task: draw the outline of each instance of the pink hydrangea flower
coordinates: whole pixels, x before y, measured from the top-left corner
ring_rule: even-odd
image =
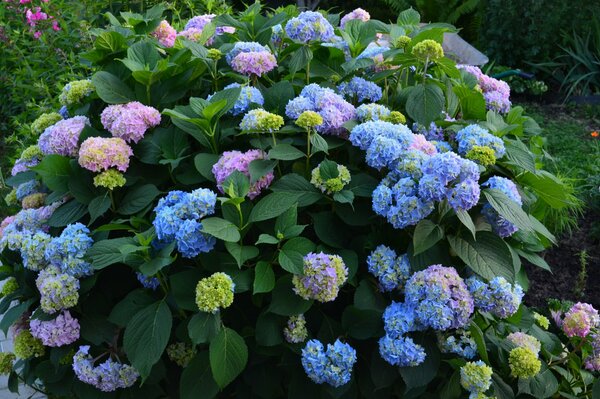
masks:
[[[126,104],[112,105],[104,109],[101,115],[101,121],[105,129],[109,131],[115,137],[121,138],[128,142],[132,142],[136,143],[143,138],[147,130],[160,124],[161,120],[161,116],[159,111],[152,107],[146,106],[138,102],[131,102]]]
[[[213,167],[212,170],[217,182],[217,187],[221,193],[224,193],[223,184],[228,177],[235,171],[240,171],[250,178],[249,165],[253,160],[262,159],[266,159],[266,153],[258,149],[254,149],[243,153],[239,151],[232,151],[224,152],[218,161]],[[272,171],[263,176],[250,186],[248,196],[251,200],[259,195],[261,191],[269,186],[275,177]]]
[[[129,164],[129,159],[133,154],[131,147],[121,138],[90,137],[82,143],[79,153],[79,164],[83,167],[94,172],[99,172],[113,167],[123,172],[127,171]]]
[[[408,149],[412,149],[420,151],[426,154],[431,155],[437,153],[437,150],[434,144],[428,141],[427,140],[424,135],[420,134],[415,134],[411,143]]]
[[[278,65],[274,55],[266,51],[260,51],[258,52],[240,52],[232,61],[232,68],[237,72],[247,75],[255,75],[260,76],[272,70]]]
[[[370,19],[370,14],[362,8],[358,8],[347,14],[341,19],[340,23],[340,27],[343,29],[348,21],[353,20],[360,20],[364,22],[369,21]]]
[[[166,47],[173,47],[177,36],[177,31],[165,20],[163,20],[152,34],[153,36],[157,38],[160,44]]]
[[[43,345],[51,347],[58,347],[70,344],[79,339],[80,333],[80,326],[78,320],[72,317],[69,311],[64,311],[54,319],[49,321],[44,321],[37,319],[32,319],[30,322],[30,330],[32,335],[42,341]]]
[[[562,321],[562,328],[565,334],[569,337],[586,337],[593,328],[597,327],[600,322],[600,317],[597,310],[590,304],[578,302],[566,313],[564,318]]]

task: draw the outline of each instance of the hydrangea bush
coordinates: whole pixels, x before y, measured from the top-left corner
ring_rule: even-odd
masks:
[[[109,15],[110,26],[96,32],[95,46],[81,56],[95,69],[89,80],[73,82],[61,93],[61,113],[45,114],[32,124],[40,135],[38,145],[25,149],[12,170],[10,200],[23,208],[0,223],[1,278],[6,279],[2,292],[0,328],[14,337],[14,353],[0,353],[0,373],[9,374],[9,387],[16,391],[19,380],[55,397],[105,398],[320,397],[346,398],[423,397],[462,398],[589,397],[600,366],[599,313],[589,304],[558,304],[537,314],[521,303],[529,285],[522,260],[551,269],[539,253],[555,241],[541,221],[548,212],[570,206],[563,182],[543,169],[546,156],[536,123],[511,104],[507,87],[470,66],[459,66],[445,55],[441,43],[444,33],[456,30],[447,24],[422,24],[415,10],[404,11],[392,25],[371,19],[361,8],[343,16],[288,8],[267,13],[258,2],[238,15],[198,15],[182,26],[171,26],[157,6],[142,14]]]

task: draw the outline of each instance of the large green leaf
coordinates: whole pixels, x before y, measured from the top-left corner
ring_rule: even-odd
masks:
[[[520,175],[517,179],[521,184],[533,190],[538,197],[553,208],[557,209],[561,209],[572,204],[569,199],[569,192],[564,183],[557,177],[546,171],[538,171],[538,174],[526,173]]]
[[[305,157],[305,154],[301,151],[289,144],[281,143],[271,149],[268,154],[269,159],[280,160],[293,160]]]
[[[443,231],[439,226],[427,219],[424,219],[419,222],[415,228],[413,239],[413,246],[414,250],[413,255],[417,255],[425,251],[435,245],[439,240],[443,238]]]
[[[68,157],[52,154],[44,157],[40,163],[31,169],[35,171],[41,178],[43,183],[51,190],[57,193],[62,194],[69,192],[69,177],[71,172],[70,161]]]
[[[118,104],[130,102],[136,99],[135,95],[131,89],[116,76],[106,71],[99,71],[93,75],[92,80],[98,95],[103,101],[109,104]]]
[[[53,213],[48,222],[49,225],[53,227],[61,227],[66,226],[75,222],[81,219],[87,212],[87,205],[82,204],[75,200],[72,200],[62,205]]]
[[[490,232],[481,231],[476,233],[476,241],[471,237],[463,238],[455,236],[448,236],[448,241],[453,249],[461,260],[471,268],[476,273],[485,279],[490,280],[497,276],[502,276],[512,283],[515,278],[515,272],[512,261],[510,250],[505,242],[498,236]]]
[[[192,317],[188,325],[188,334],[193,344],[200,344],[210,342],[219,332],[221,328],[221,320],[219,314],[214,314],[203,312],[199,312]]]
[[[253,294],[266,293],[272,291],[275,286],[275,275],[271,266],[268,262],[261,261],[256,264],[255,270],[255,276],[253,286]]]
[[[490,204],[500,215],[523,231],[533,233],[533,227],[527,214],[522,209],[520,205],[512,200],[502,192],[496,189],[486,189],[482,191]]]
[[[125,215],[131,215],[140,211],[147,207],[161,192],[152,184],[146,184],[144,185],[136,186],[128,190],[125,196],[122,200],[118,210],[119,213]]]
[[[298,195],[293,195],[289,193],[274,192],[264,197],[255,205],[250,214],[249,222],[256,222],[275,218],[283,213],[298,203]]]
[[[301,297],[294,293],[290,275],[278,279],[275,288],[272,292],[272,300],[268,310],[273,313],[284,316],[289,316],[301,314],[307,311],[312,306],[312,301],[308,301],[301,298]]]
[[[445,105],[445,98],[442,90],[436,84],[420,84],[412,88],[406,102],[406,111],[411,118],[417,122],[425,126],[429,126],[430,123],[440,118]]]
[[[92,266],[97,270],[102,269],[113,264],[123,262],[124,256],[120,250],[120,248],[128,245],[133,245],[135,242],[133,238],[129,237],[124,237],[122,238],[111,239],[98,241],[94,243],[87,253],[87,257],[91,260]]]
[[[126,326],[123,339],[123,346],[126,353],[133,366],[140,374],[144,380],[149,375],[153,365],[158,362],[165,349],[169,339],[172,325],[172,316],[168,305],[163,301],[159,301],[145,308],[134,316]]]
[[[224,241],[231,242],[237,242],[240,238],[240,234],[238,228],[232,223],[224,219],[214,217],[202,219],[202,231]]]
[[[299,207],[307,206],[316,202],[322,198],[322,194],[309,182],[303,177],[294,173],[284,175],[284,176],[278,180],[270,187],[273,192],[286,194],[295,196],[297,199]]]
[[[248,348],[243,338],[235,331],[229,328],[223,328],[217,336],[210,342],[209,355],[211,368],[213,377],[219,387],[224,388],[229,384],[242,372],[246,365],[248,358]]]
[[[155,300],[146,290],[138,289],[131,292],[122,300],[114,306],[108,318],[109,321],[124,328],[134,316],[145,308],[152,304]]]
[[[180,385],[180,391],[181,399],[211,399],[217,396],[219,388],[212,376],[208,351],[202,351],[197,354],[183,371],[181,376]]]

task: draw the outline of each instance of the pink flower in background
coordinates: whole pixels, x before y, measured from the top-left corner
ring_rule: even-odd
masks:
[[[177,36],[177,31],[165,20],[163,20],[158,27],[152,34],[153,36],[157,38],[160,44],[166,47],[173,47]]]
[[[35,27],[39,21],[48,19],[48,15],[46,13],[42,12],[40,7],[35,7],[34,12],[30,9],[26,9],[26,16],[27,22],[30,26]]]

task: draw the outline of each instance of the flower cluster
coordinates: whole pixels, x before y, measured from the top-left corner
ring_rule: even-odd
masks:
[[[538,374],[541,368],[541,362],[538,358],[538,355],[528,348],[524,347],[518,347],[511,350],[509,354],[509,365],[512,377],[521,378],[531,378]]]
[[[21,184],[17,188],[15,192],[16,197],[18,201],[22,201],[26,197],[32,194],[37,193],[40,189],[40,185],[39,181],[35,180],[30,180],[26,182]]]
[[[298,17],[291,18],[285,25],[285,31],[288,37],[297,42],[303,43],[307,43],[311,41],[317,41],[326,42],[332,39],[334,35],[334,28],[320,12],[306,11],[299,14]]]
[[[337,165],[337,174],[336,176],[335,171],[330,175],[323,177],[321,169],[322,162],[311,171],[311,183],[322,192],[330,195],[340,191],[351,181],[351,176],[347,167],[343,165]]]
[[[550,322],[548,318],[536,312],[534,312],[533,317],[536,323],[541,327],[546,330],[549,328]]]
[[[55,112],[49,113],[44,113],[39,116],[31,125],[31,130],[34,135],[39,135],[44,132],[45,129],[53,125],[59,121],[63,119],[61,115]]]
[[[484,394],[491,386],[493,370],[481,360],[474,362],[467,362],[460,370],[460,382],[462,387],[466,390],[470,392],[470,398],[477,398],[479,394]]]
[[[337,87],[338,91],[344,98],[357,101],[361,103],[366,101],[375,102],[379,101],[382,97],[382,90],[378,85],[374,83],[359,77],[354,77],[348,82],[342,83]]]
[[[366,22],[370,20],[370,14],[362,8],[358,8],[342,17],[340,21],[340,28],[344,29],[345,26],[348,21],[353,20],[359,20],[365,22]]]
[[[104,187],[109,190],[113,190],[116,188],[124,186],[126,182],[126,180],[122,173],[114,169],[109,169],[100,173],[93,178],[93,182],[94,186],[99,187]]]
[[[421,345],[417,344],[409,337],[403,337],[393,338],[386,334],[386,335],[379,339],[379,352],[382,358],[391,365],[402,367],[413,367],[420,364],[425,360],[426,354],[424,349]]]
[[[191,345],[182,342],[178,342],[169,345],[166,350],[168,356],[170,360],[176,363],[179,367],[185,368],[194,357],[196,354],[195,348]]]
[[[55,154],[73,157],[77,155],[79,146],[78,141],[81,133],[86,125],[90,125],[89,119],[84,116],[75,116],[75,117],[59,121],[45,130],[40,136],[38,141],[38,145],[41,151],[44,155]]]
[[[99,172],[108,170],[114,168],[124,173],[129,168],[129,159],[133,154],[131,147],[121,138],[115,137],[111,138],[97,137],[91,137],[82,142],[79,152],[79,164],[84,168],[94,172]]]
[[[228,62],[234,71],[246,75],[255,75],[259,77],[275,68],[277,64],[275,57],[268,48],[257,43],[253,42],[237,42],[231,52],[232,53],[237,54],[232,58],[228,56],[226,57]]]
[[[410,266],[407,254],[398,256],[394,250],[384,245],[379,245],[367,258],[368,271],[378,278],[380,285],[382,291],[391,291],[398,288],[403,288],[410,275]]]
[[[72,368],[75,374],[80,381],[93,386],[104,392],[112,392],[120,388],[129,388],[135,383],[139,376],[139,374],[132,366],[116,362],[109,358],[98,366],[94,366],[94,360],[89,353],[90,346],[85,345],[79,348],[78,352],[74,355]]]
[[[58,347],[70,344],[79,339],[80,333],[80,326],[78,320],[72,317],[69,311],[64,311],[54,319],[47,321],[43,321],[39,319],[31,319],[30,324],[30,330],[32,335],[36,338],[40,339],[44,346]]]
[[[600,325],[600,318],[597,310],[590,304],[578,302],[570,308],[563,319],[561,325],[563,331],[567,337],[586,337],[590,332],[593,329]]]
[[[4,282],[0,291],[0,297],[5,297],[15,292],[19,287],[18,283],[14,277],[10,277],[10,278],[4,280]]]
[[[493,165],[497,159],[502,158],[505,154],[505,147],[502,139],[493,135],[486,129],[474,124],[472,124],[460,130],[456,135],[456,140],[458,143],[458,153],[469,158],[484,166]]]
[[[318,384],[326,383],[334,387],[339,387],[348,383],[351,378],[352,369],[357,359],[355,349],[349,345],[336,340],[334,344],[328,344],[326,350],[321,342],[317,340],[310,340],[302,350],[302,364],[307,375],[312,381]]]
[[[473,298],[476,307],[483,311],[489,312],[500,318],[507,318],[517,312],[524,294],[521,286],[516,283],[512,285],[502,277],[496,277],[490,280],[489,284],[483,282],[475,277],[471,277],[465,281]]]
[[[511,107],[510,96],[510,86],[506,82],[491,77],[484,74],[481,69],[475,66],[465,65],[458,65],[459,68],[473,75],[477,78],[479,86],[485,98],[487,108],[500,113],[505,113],[509,112]]]
[[[248,112],[243,118],[240,124],[240,130],[248,132],[274,132],[279,130],[283,126],[284,122],[283,117],[266,111],[263,109],[255,109]]]
[[[84,98],[89,96],[90,94],[94,92],[95,88],[91,80],[87,79],[83,80],[73,81],[64,86],[63,90],[59,97],[60,103],[64,106],[69,106],[75,104],[81,103]]]
[[[112,105],[105,108],[101,114],[101,122],[105,129],[107,130],[115,137],[121,138],[127,142],[132,142],[136,143],[143,138],[147,130],[160,124],[161,120],[161,116],[159,111],[152,107],[144,105],[138,102],[132,102],[125,104]]]
[[[195,16],[188,21],[185,26],[183,31],[179,32],[179,35],[193,41],[197,41],[203,33],[203,29],[215,18],[216,14],[205,14],[203,15]],[[213,44],[216,36],[219,36],[225,33],[231,34],[235,33],[235,28],[228,26],[218,26],[215,30],[215,35],[211,36],[206,42],[206,45],[209,46]]]
[[[477,352],[477,346],[475,340],[473,339],[469,330],[461,329],[457,329],[454,334],[451,334],[446,337],[440,337],[440,349],[445,353],[452,353],[467,359],[471,359],[475,357]]]
[[[323,117],[317,113],[313,111],[303,111],[298,117],[295,122],[296,125],[305,129],[315,128],[323,123]]]
[[[317,132],[334,135],[342,135],[346,130],[342,127],[345,123],[354,117],[355,113],[354,107],[331,89],[322,87],[316,84],[309,84],[303,88],[299,96],[289,101],[286,107],[286,116],[295,121],[304,111],[312,111],[316,112],[323,118],[323,122],[316,127]]]
[[[29,330],[26,329],[19,332],[14,338],[14,353],[18,359],[27,359],[33,357],[42,357],[45,353],[45,349],[40,339],[34,337]]]
[[[86,253],[93,243],[93,241],[89,236],[90,232],[88,228],[79,222],[68,226],[64,229],[60,236],[52,239],[46,246],[44,255],[48,263],[56,267],[62,272],[77,278],[90,275],[93,273],[90,263],[84,260]]]
[[[11,373],[13,368],[14,361],[16,360],[16,357],[14,353],[6,352],[0,352],[0,375],[7,375]]]
[[[425,136],[427,140],[438,141],[444,140],[444,131],[442,127],[438,127],[435,122],[431,122],[428,128],[415,122],[412,126],[412,131],[416,134],[421,134]]]
[[[517,347],[521,347],[526,348],[530,350],[537,355],[541,349],[541,344],[539,340],[532,336],[528,334],[521,332],[513,332],[507,336],[507,340],[511,343]]]
[[[362,122],[375,121],[381,120],[386,122],[390,116],[392,111],[383,105],[372,103],[368,104],[363,104],[356,108],[356,116],[358,120]]]
[[[515,233],[519,228],[502,216],[489,204],[485,204],[483,207],[482,212],[492,227],[493,231],[501,237],[508,237]],[[515,184],[510,179],[496,176],[493,176],[484,183],[483,182],[482,187],[498,190],[508,197],[511,200],[520,206],[522,203],[521,197]]]
[[[217,162],[213,165],[212,172],[215,177],[218,190],[223,193],[227,192],[227,187],[224,187],[224,183],[226,183],[227,179],[233,172],[238,171],[250,178],[249,166],[252,161],[257,160],[266,159],[266,153],[257,149],[253,149],[243,153],[239,151],[227,151],[223,153]],[[274,173],[270,171],[255,182],[251,184],[247,195],[251,200],[260,195],[261,191],[270,185],[274,178]]]
[[[37,165],[42,159],[43,155],[38,145],[34,145],[26,148],[21,154],[20,158],[16,160],[14,165],[11,171],[11,175],[14,176],[19,173],[24,172]]]
[[[307,339],[308,335],[308,331],[306,327],[306,321],[304,315],[301,314],[296,316],[291,316],[288,320],[286,325],[283,331],[284,336],[287,342],[295,344],[303,342]]]
[[[444,57],[444,51],[441,44],[431,39],[426,39],[414,45],[412,50],[412,54],[417,58],[423,61],[436,61]]]
[[[356,57],[356,59],[370,59],[374,62],[373,71],[377,72],[393,68],[392,66],[386,65],[385,60],[383,54],[390,50],[390,47],[386,46],[382,46],[372,43],[363,51],[363,52]]]
[[[241,87],[240,94],[234,105],[232,109],[228,111],[230,113],[235,116],[245,113],[249,110],[252,104],[255,104],[259,106],[264,106],[264,98],[260,91],[256,88],[251,86],[242,86],[237,83],[232,83],[224,87],[224,90]],[[207,100],[211,99],[212,95],[207,96]]]
[[[327,302],[335,300],[338,294],[340,287],[346,282],[348,275],[348,270],[340,256],[336,255],[329,255],[322,253],[310,253],[303,257],[304,266],[302,275],[294,275],[293,280],[294,288],[294,292],[301,297],[307,300],[316,300],[320,302]]]
[[[584,366],[587,370],[596,371],[600,371],[600,334],[594,333],[589,336],[592,349],[592,353],[584,359]]]
[[[140,272],[136,272],[136,276],[138,280],[143,287],[148,289],[155,290],[160,286],[160,282],[158,278],[149,276],[145,276],[144,274]]]
[[[233,302],[235,285],[229,275],[221,272],[217,272],[206,278],[201,279],[196,286],[196,303],[200,311],[214,314],[222,308],[223,309],[229,307]]]
[[[201,188],[188,193],[180,191],[172,191],[165,197],[161,199],[155,209],[156,217],[153,222],[160,245],[164,245],[175,242],[179,251],[185,258],[192,258],[203,252],[210,252],[216,243],[216,239],[202,231],[201,219],[214,213],[217,194],[210,190]]]
[[[159,25],[152,33],[153,36],[157,38],[158,42],[165,47],[173,47],[177,36],[177,31],[170,25],[168,21],[162,20]]]
[[[45,313],[52,314],[64,309],[67,309],[75,306],[79,299],[79,289],[80,285],[78,280],[74,277],[65,273],[61,273],[57,267],[53,266],[49,266],[40,272],[36,280],[36,284],[41,296],[40,303],[41,308]]]

